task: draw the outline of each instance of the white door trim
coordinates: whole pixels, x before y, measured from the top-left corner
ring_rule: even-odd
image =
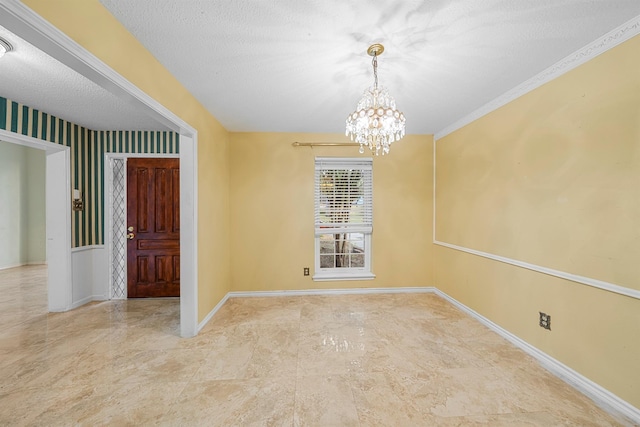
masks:
[[[54,26],[18,0],[3,0],[0,6],[3,26],[28,42],[117,96],[136,106],[143,108],[160,123],[172,130],[180,133],[180,145],[181,241],[181,296],[180,312],[181,334],[184,338],[197,335],[198,301],[197,219],[197,130],[191,126],[160,103],[144,92]]]
[[[48,310],[52,312],[60,312],[70,310],[72,306],[73,292],[71,254],[71,219],[70,148],[62,145],[44,141],[28,136],[0,129],[0,140],[46,151],[46,182],[45,186],[46,226],[46,257],[48,266],[47,271],[48,275],[47,282]]]
[[[158,153],[154,154],[146,153],[105,153],[104,181],[105,183],[105,233],[105,264],[109,269],[108,289],[103,292],[109,299],[113,299],[113,214],[114,210],[113,201],[113,159],[124,159],[126,168],[126,160],[130,158],[180,158],[180,154],[162,154]],[[124,188],[126,201],[127,197],[126,193],[127,188],[125,184]],[[125,259],[123,263],[126,269],[127,264]],[[125,278],[128,274],[125,270]]]

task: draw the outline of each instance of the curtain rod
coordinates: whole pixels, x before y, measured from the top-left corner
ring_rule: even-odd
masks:
[[[361,144],[350,142],[346,143],[324,142],[297,142],[297,141],[292,143],[292,146],[296,147],[307,146],[311,147],[316,146],[358,146]]]

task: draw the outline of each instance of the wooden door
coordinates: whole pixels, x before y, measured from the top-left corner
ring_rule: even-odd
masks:
[[[127,215],[128,223],[127,264],[128,298],[154,297],[174,297],[180,295],[180,275],[179,158],[130,158],[127,162]]]

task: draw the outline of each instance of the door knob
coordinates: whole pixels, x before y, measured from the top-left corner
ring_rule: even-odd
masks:
[[[127,235],[127,239],[131,240],[134,239],[135,235],[134,233],[128,233]]]

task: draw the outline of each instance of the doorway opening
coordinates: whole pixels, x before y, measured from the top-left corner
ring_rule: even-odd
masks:
[[[70,151],[68,147],[46,142],[27,136],[0,129],[0,140],[7,142],[45,151],[45,203],[47,286],[48,311],[53,312],[67,311],[72,308],[72,293],[73,289],[71,263],[71,206],[70,183]]]
[[[198,217],[198,194],[197,130],[156,100],[130,82],[50,23],[19,2],[0,3],[3,16],[3,26],[31,44],[90,80],[109,90],[113,94],[142,109],[168,129],[180,133],[180,199],[181,221],[180,247],[182,252],[180,263],[180,332],[183,337],[195,336],[201,326],[198,322],[198,235],[197,231]],[[70,237],[67,246],[54,254],[64,258],[58,265],[67,271],[66,277],[71,278]],[[50,307],[58,305],[70,308],[71,294],[70,289],[68,293],[56,294],[56,301],[50,301]],[[71,218],[70,210],[71,202],[69,191],[70,186],[68,181],[67,186],[59,195],[70,211],[62,218]],[[69,155],[67,151],[65,159],[57,153],[47,156],[47,169],[49,174],[49,162],[66,162],[68,172]],[[71,235],[69,219],[68,232],[65,236]],[[66,230],[57,229],[61,236]]]

